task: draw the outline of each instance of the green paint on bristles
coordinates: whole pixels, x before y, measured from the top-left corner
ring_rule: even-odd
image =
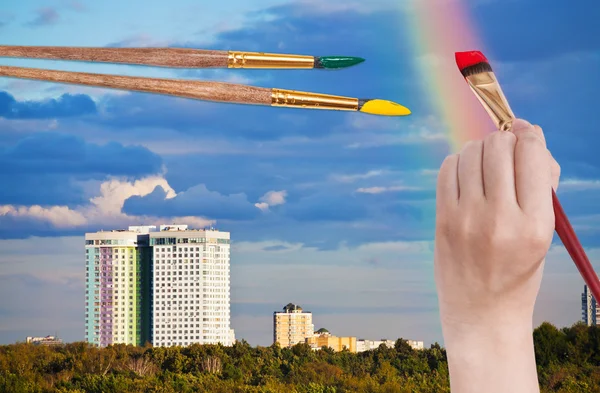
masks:
[[[359,57],[337,56],[323,56],[319,57],[315,57],[315,63],[314,68],[331,69],[335,69],[346,68],[361,63],[365,61],[365,59]]]

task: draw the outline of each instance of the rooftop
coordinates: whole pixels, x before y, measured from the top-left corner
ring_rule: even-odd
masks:
[[[210,231],[219,232],[219,230],[213,227],[197,229],[191,228],[186,224],[163,224],[158,227],[154,225],[129,226],[127,229],[112,229],[108,230],[100,229],[95,233],[129,233],[144,234],[148,234],[152,232],[172,232],[191,231],[206,232]]]
[[[292,303],[288,303],[287,305],[283,307],[283,311],[275,312],[276,313],[310,313],[310,311],[305,311],[298,305]]]

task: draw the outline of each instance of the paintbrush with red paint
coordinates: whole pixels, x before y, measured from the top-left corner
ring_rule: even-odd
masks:
[[[470,87],[484,107],[499,130],[504,131],[510,131],[515,117],[506,99],[491,67],[485,56],[480,51],[456,52],[456,62],[462,74]],[[600,300],[600,282],[558,199],[554,190],[552,190],[553,203],[555,216],[555,229],[568,252],[573,260],[585,282],[590,289],[595,299]]]

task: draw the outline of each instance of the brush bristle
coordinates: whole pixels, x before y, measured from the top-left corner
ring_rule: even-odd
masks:
[[[487,59],[482,52],[478,51],[468,51],[466,52],[456,52],[455,57],[457,65],[461,71],[466,68],[475,65],[479,63],[487,62],[489,63]]]
[[[359,106],[358,110],[361,112],[375,115],[388,116],[406,116],[411,114],[411,110],[395,102],[387,100],[375,99],[359,99]]]
[[[463,77],[467,78],[469,76],[476,75],[482,73],[489,72],[493,72],[492,68],[489,63],[485,62],[482,62],[471,66],[469,66],[460,70],[463,76]]]
[[[341,56],[322,56],[318,57],[315,57],[314,68],[323,69],[338,69],[350,67],[365,61],[365,59],[357,57]]]

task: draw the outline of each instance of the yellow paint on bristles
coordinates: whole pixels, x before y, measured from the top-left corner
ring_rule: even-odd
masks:
[[[407,108],[397,103],[391,101],[378,99],[374,99],[366,102],[360,109],[361,112],[378,115],[387,116],[403,116],[410,115],[411,111]]]

